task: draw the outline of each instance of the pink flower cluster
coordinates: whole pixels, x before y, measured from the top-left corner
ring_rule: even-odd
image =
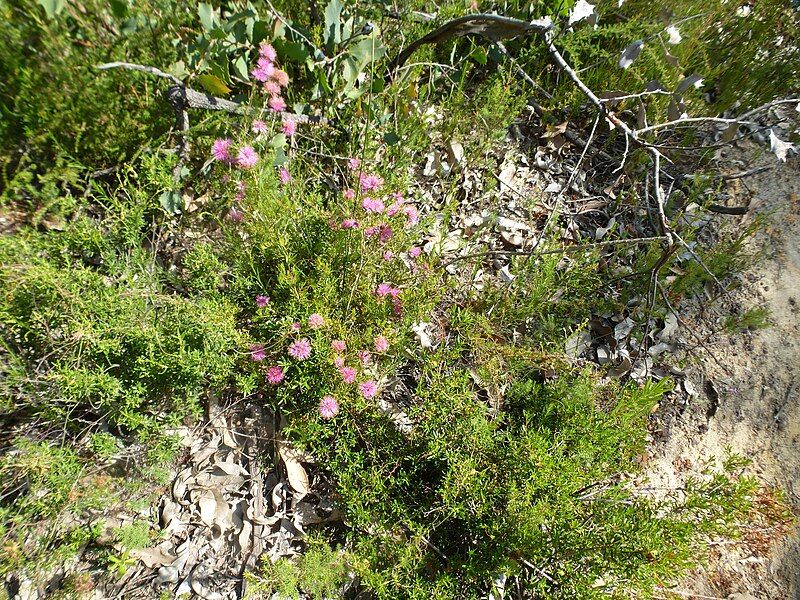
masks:
[[[266,43],[262,43],[259,49],[259,58],[256,66],[251,73],[254,79],[263,83],[263,87],[266,93],[270,94],[269,106],[272,111],[281,112],[286,110],[286,104],[284,100],[281,96],[281,88],[287,87],[289,82],[288,76],[286,72],[276,67],[275,62],[277,57],[277,53],[271,44]]]
[[[215,140],[212,145],[212,155],[215,160],[222,162],[228,165],[236,165],[243,169],[248,169],[253,167],[258,162],[259,156],[252,147],[248,145],[242,146],[234,157],[232,152],[233,141],[228,138],[221,138]]]
[[[288,354],[293,358],[297,360],[307,360],[311,355],[311,344],[309,340],[305,338],[298,339],[288,346]]]
[[[384,182],[382,178],[374,174],[367,174],[363,172],[359,174],[359,181],[362,192],[367,193],[367,192],[376,191],[382,186]]]
[[[376,290],[376,294],[380,297],[390,296],[396,299],[400,292],[400,289],[395,287],[389,283],[385,282],[380,284],[379,284]]]
[[[267,380],[269,384],[273,385],[277,385],[281,383],[284,379],[284,373],[283,369],[279,366],[272,366],[267,369]]]
[[[321,400],[318,408],[320,416],[324,419],[332,419],[339,411],[339,406],[337,401],[332,395],[326,395]]]
[[[366,211],[370,213],[381,213],[385,210],[385,206],[383,202],[379,199],[369,197],[365,197],[362,201],[362,208]]]

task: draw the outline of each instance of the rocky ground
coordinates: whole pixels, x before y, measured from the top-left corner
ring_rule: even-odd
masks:
[[[669,426],[665,442],[653,446],[648,473],[653,486],[677,486],[690,473],[697,472],[706,459],[722,457],[727,447],[753,461],[748,470],[766,485],[785,491],[787,503],[797,512],[800,503],[800,298],[800,163],[796,158],[778,166],[773,156],[764,156],[743,162],[742,167],[769,165],[771,170],[735,182],[729,191],[738,204],[750,204],[747,216],[730,218],[729,227],[743,228],[758,215],[766,217],[766,227],[753,241],[751,250],[764,252],[765,257],[739,276],[740,287],[721,300],[725,309],[740,313],[757,306],[769,309],[769,327],[734,334],[712,332],[720,330],[720,311],[708,311],[697,306],[682,315],[683,321],[703,334],[705,347],[697,348],[687,372],[689,383],[698,393]],[[716,544],[708,565],[692,573],[678,590],[683,598],[728,598],[732,600],[800,598],[800,529],[795,526],[748,530],[741,541]],[[698,345],[694,339],[686,335],[687,345]],[[742,156],[740,150],[731,150],[732,157]]]

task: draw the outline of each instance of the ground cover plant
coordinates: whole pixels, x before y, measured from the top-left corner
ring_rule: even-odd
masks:
[[[758,484],[731,455],[679,489],[654,497],[637,478],[655,407],[680,390],[680,380],[652,374],[649,351],[683,297],[721,284],[740,264],[744,231],[723,240],[703,227],[720,183],[712,171],[714,145],[750,134],[784,160],[797,133],[774,100],[797,89],[797,14],[777,0],[733,10],[725,3],[681,2],[658,14],[641,2],[542,2],[470,7],[448,2],[432,17],[425,2],[396,8],[380,3],[173,3],[162,0],[146,3],[42,2],[34,9],[3,0],[2,74],[3,150],[0,324],[1,347],[0,564],[9,597],[28,589],[76,598],[96,587],[134,596],[217,593],[222,597],[321,597],[358,593],[377,598],[556,598],[647,597],[699,562],[710,539],[731,535],[753,513]],[[177,495],[172,465],[184,468],[204,446],[191,436],[207,424],[243,422],[252,406],[273,416],[269,447],[253,461],[265,471],[258,502],[272,507],[259,524],[243,510],[224,524],[208,508],[233,514],[220,494]],[[238,551],[237,582],[216,580],[179,552],[165,507],[198,505],[190,520],[233,530],[238,542],[248,526],[267,524],[264,539],[278,539],[258,562]],[[492,44],[468,37],[421,47],[400,69],[386,71],[391,60],[409,41],[458,16],[494,10],[514,19],[551,18],[549,33]],[[525,150],[549,178],[531,186],[512,162]],[[197,110],[197,90],[238,103]],[[600,211],[582,204],[598,188],[607,195]],[[613,337],[614,362],[592,361]],[[591,105],[580,85],[604,94]],[[560,55],[576,75],[555,64]]]

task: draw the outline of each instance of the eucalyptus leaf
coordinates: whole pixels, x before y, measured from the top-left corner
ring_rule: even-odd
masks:
[[[234,60],[232,64],[234,70],[238,77],[245,81],[249,81],[248,66],[244,56],[240,56]]]
[[[206,31],[210,31],[215,28],[216,20],[216,16],[215,11],[212,5],[208,3],[198,3],[198,14],[201,24]]]
[[[159,198],[159,202],[166,212],[172,215],[176,215],[181,213],[183,209],[183,200],[181,192],[177,190],[170,190],[162,193]]]
[[[619,63],[619,67],[626,70],[639,56],[644,45],[643,40],[637,40],[629,44],[623,51]]]
[[[703,78],[696,74],[691,74],[693,75],[688,76],[681,80],[676,88],[675,92],[678,94],[682,94],[686,91],[691,87],[698,89],[702,86]]]
[[[231,90],[222,79],[214,75],[208,74],[202,74],[197,79],[201,86],[210,93],[216,95],[225,95],[230,94]]]
[[[51,19],[58,15],[63,9],[65,5],[65,0],[37,0],[38,4],[43,7],[47,17]]]
[[[325,43],[329,53],[334,49],[335,45],[341,42],[341,29],[340,22],[342,9],[343,7],[339,0],[331,0],[326,7],[324,16],[325,22]]]

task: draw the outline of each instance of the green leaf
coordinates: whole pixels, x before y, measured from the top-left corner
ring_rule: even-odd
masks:
[[[395,131],[391,131],[384,134],[383,139],[388,145],[396,145],[400,140],[400,138]]]
[[[247,62],[243,56],[239,56],[232,64],[233,68],[236,73],[242,80],[247,81],[249,80],[248,67]]]
[[[276,149],[284,147],[286,145],[287,139],[286,134],[280,133],[274,136],[270,142],[271,146]]]
[[[369,37],[361,40],[350,48],[349,53],[355,58],[358,63],[360,70],[380,58],[385,54],[386,49],[378,39],[373,37]]]
[[[278,147],[275,151],[275,155],[274,159],[273,164],[278,167],[284,165],[287,161],[287,157],[282,147]]]
[[[341,41],[341,33],[340,20],[342,9],[342,5],[339,0],[331,0],[326,8],[324,17],[325,21],[325,42],[329,52],[333,50],[334,46]]]
[[[112,13],[116,19],[123,19],[128,16],[129,8],[127,0],[109,0],[109,3]]]
[[[51,19],[58,15],[63,9],[65,5],[65,0],[37,0],[39,5],[42,6],[46,14],[47,18]]]
[[[166,212],[172,215],[176,215],[181,213],[183,209],[183,200],[181,192],[177,190],[169,190],[161,194],[159,198],[160,203]]]
[[[293,42],[277,39],[272,43],[281,58],[288,59],[294,62],[303,63],[309,58],[311,54],[305,45],[299,42]]]
[[[222,79],[214,75],[208,74],[202,74],[197,79],[200,84],[204,88],[210,93],[216,95],[225,95],[230,94],[231,90]]]
[[[215,28],[216,20],[216,16],[215,11],[212,5],[207,3],[198,3],[198,14],[201,24],[206,31],[210,31]]]

